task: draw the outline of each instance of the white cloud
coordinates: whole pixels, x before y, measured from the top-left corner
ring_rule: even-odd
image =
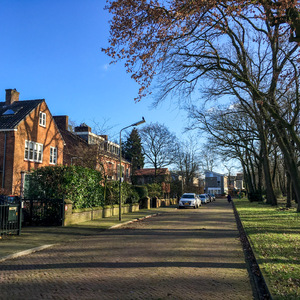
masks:
[[[111,64],[104,64],[102,67],[103,70],[107,71],[109,69],[110,65]]]

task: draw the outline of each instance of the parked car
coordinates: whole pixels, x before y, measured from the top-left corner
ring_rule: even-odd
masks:
[[[181,197],[179,201],[179,207],[178,205],[179,210],[181,208],[190,207],[197,208],[201,206],[201,201],[199,197],[196,194],[192,193],[184,193]]]
[[[210,194],[212,201],[215,201],[216,199],[215,195],[214,194]]]
[[[212,198],[211,198],[210,194],[206,194],[206,195],[209,200],[209,202],[212,202]]]
[[[207,196],[205,195],[207,194],[200,194],[199,197],[201,201],[202,204],[205,204],[209,202],[209,200]]]

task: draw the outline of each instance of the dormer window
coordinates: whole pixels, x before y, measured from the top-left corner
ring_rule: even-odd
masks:
[[[15,111],[11,109],[6,110],[3,114],[4,115],[11,115],[15,114]]]
[[[39,115],[39,125],[45,127],[46,127],[46,113],[40,112]]]

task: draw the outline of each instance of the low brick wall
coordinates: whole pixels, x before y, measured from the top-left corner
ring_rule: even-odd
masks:
[[[119,213],[119,209],[118,205],[111,207],[106,207],[102,208],[102,207],[86,209],[78,211],[72,210],[72,201],[65,200],[65,213],[64,226],[67,226],[97,219],[105,218],[118,215]],[[177,204],[178,203],[177,199],[152,199],[152,207],[158,208],[159,207],[164,207]],[[130,205],[122,205],[122,214],[126,214],[126,213],[139,211],[139,204],[134,204]],[[146,197],[141,207],[145,209],[150,209],[150,198]]]
[[[67,226],[76,224],[92,220],[98,219],[105,218],[118,215],[119,213],[119,208],[118,206],[110,207],[103,207],[105,208],[100,207],[96,208],[86,209],[79,211],[73,211],[72,206],[72,202],[67,200],[65,202],[65,213],[64,226]],[[122,214],[132,212],[139,211],[139,204],[133,204],[131,205],[126,205],[122,206]]]
[[[171,205],[175,205],[179,203],[178,202],[177,198],[171,198],[169,199],[157,199],[156,202],[155,200],[153,204],[154,206],[152,207],[166,207]]]

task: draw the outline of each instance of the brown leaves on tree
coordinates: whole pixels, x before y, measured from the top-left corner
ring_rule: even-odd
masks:
[[[106,8],[112,15],[109,41],[110,47],[102,50],[112,58],[112,62],[124,60],[127,71],[133,74],[132,78],[141,85],[138,101],[149,92],[149,87],[155,74],[160,71],[166,59],[172,52],[174,45],[184,42],[189,48],[192,44],[193,38],[201,32],[203,37],[214,29],[216,37],[227,32],[226,22],[231,22],[239,17],[248,19],[259,30],[270,30],[269,37],[271,39],[274,31],[278,31],[279,35],[289,31],[291,41],[296,41],[300,35],[299,22],[299,3],[295,1],[281,0],[282,1],[266,0],[227,1],[223,0],[172,0],[168,1],[156,0],[108,0]],[[266,28],[261,29],[255,20],[264,20]],[[203,47],[198,49],[198,53],[208,51]]]

